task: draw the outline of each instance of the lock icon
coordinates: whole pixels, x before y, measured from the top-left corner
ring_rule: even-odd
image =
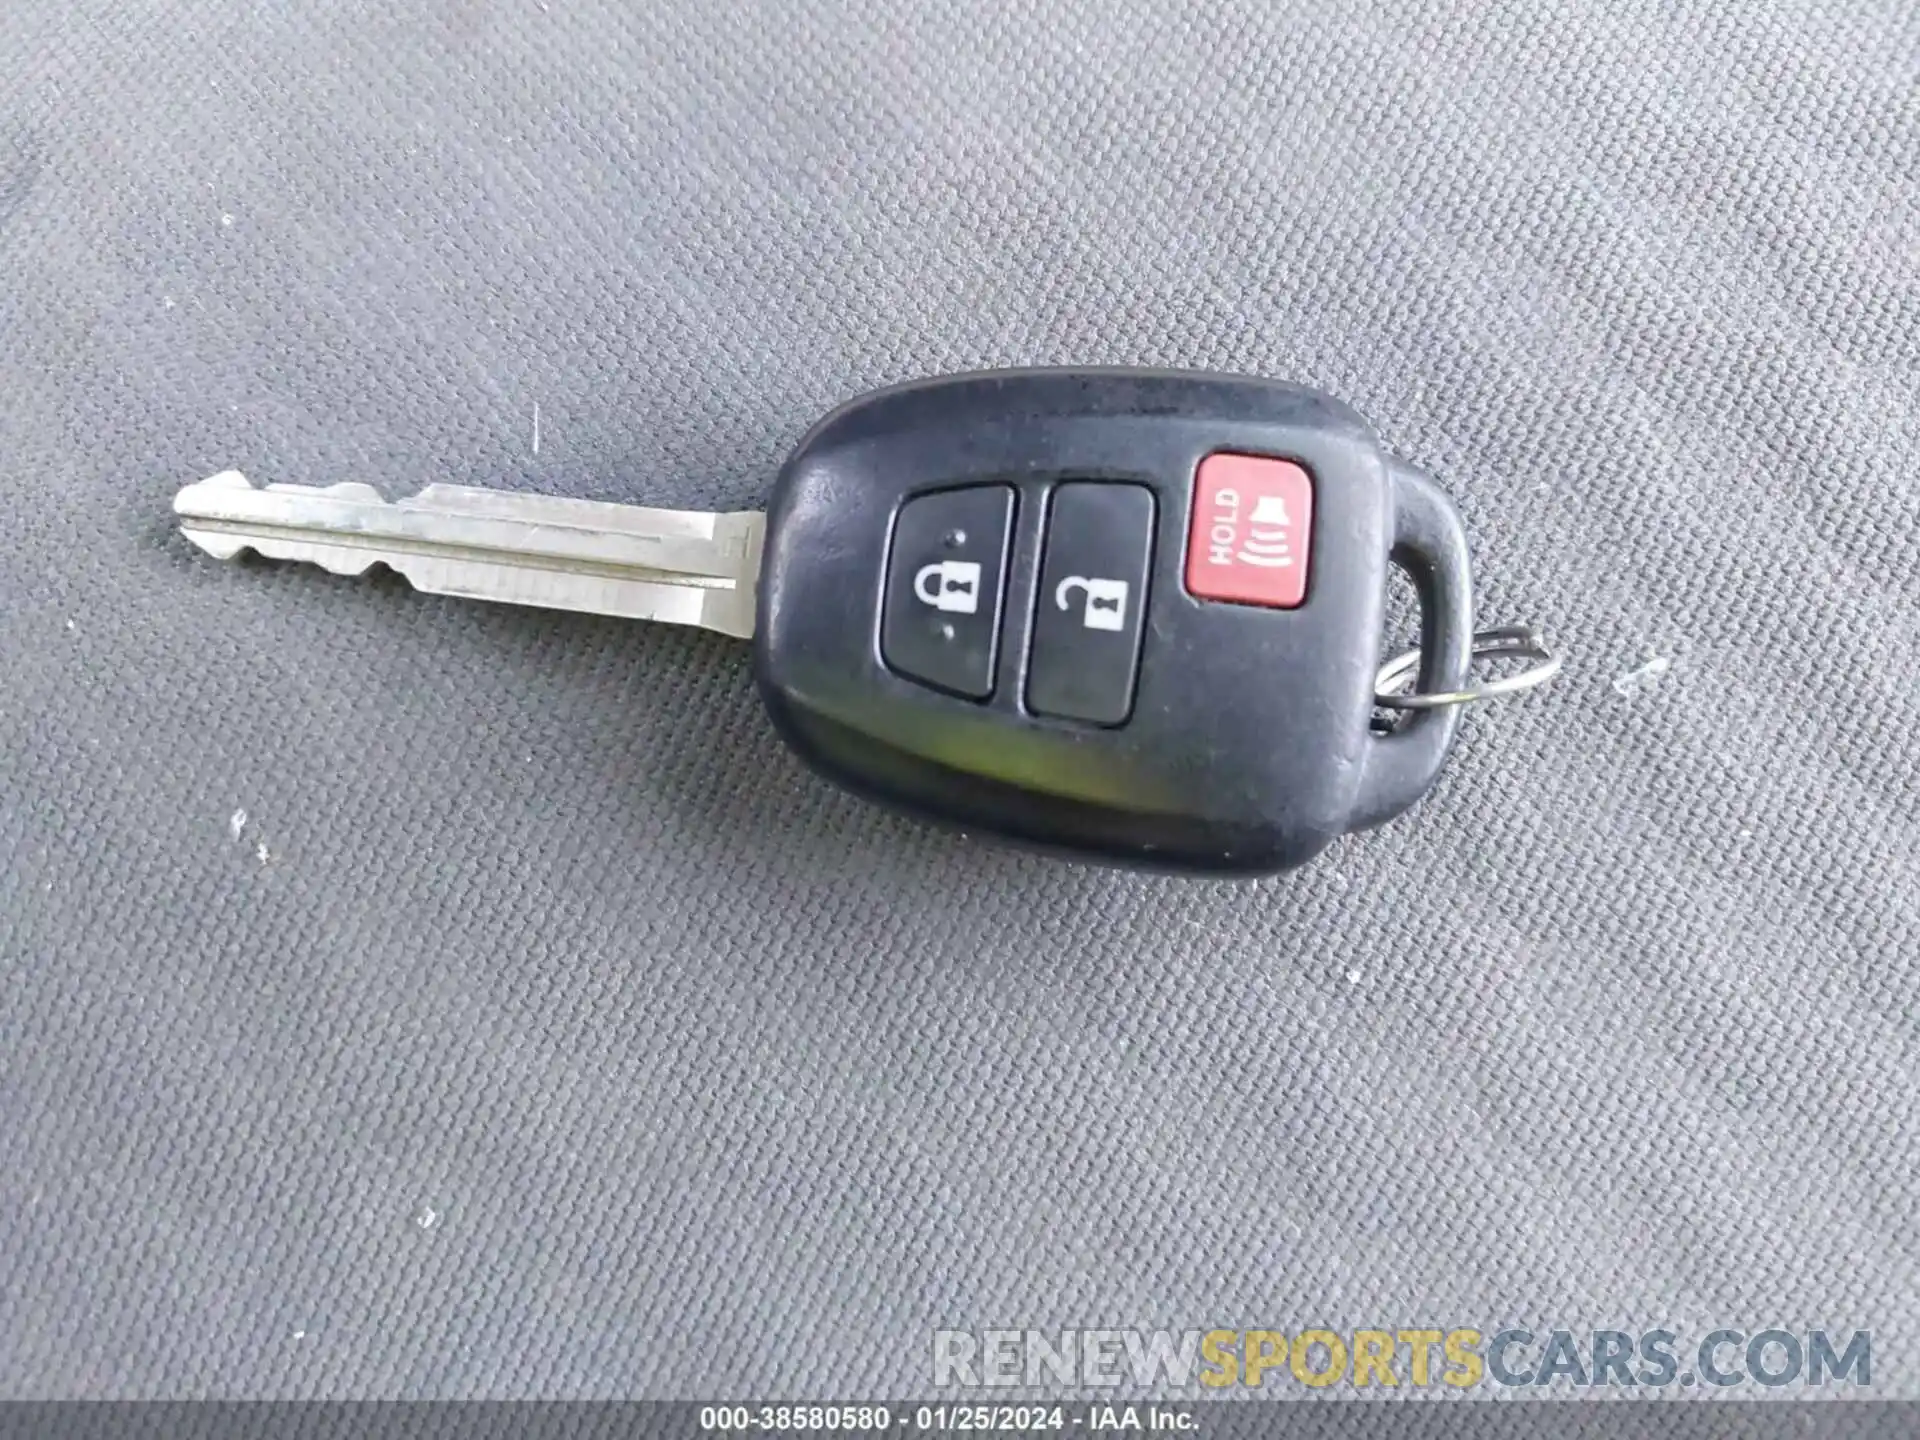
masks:
[[[916,597],[924,603],[946,612],[974,614],[978,609],[981,565],[976,562],[948,560],[925,565],[916,574],[913,587]]]
[[[1125,629],[1125,611],[1129,587],[1126,581],[1072,576],[1060,582],[1055,591],[1056,607],[1063,611],[1071,610],[1074,602],[1069,598],[1076,589],[1086,592],[1081,624],[1087,629],[1118,632]]]

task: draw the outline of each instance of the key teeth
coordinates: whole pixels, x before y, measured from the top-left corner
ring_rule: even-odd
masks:
[[[756,512],[709,514],[432,484],[410,500],[388,501],[372,485],[350,481],[323,487],[282,484],[255,485],[236,469],[185,486],[173,499],[183,537],[221,561],[251,553],[270,560],[311,564],[343,578],[387,568],[421,591],[580,612],[699,625],[734,635],[750,635],[755,579],[766,517]]]
[[[224,561],[249,553],[266,560],[311,565],[338,576],[357,577],[386,562],[380,556],[344,547],[270,537],[255,537],[183,526],[182,533],[203,551]]]
[[[239,536],[199,530],[191,527],[182,526],[182,534],[205,552],[220,560],[231,560],[252,548],[248,540]]]
[[[397,566],[374,555],[336,549],[314,547],[297,556],[288,556],[319,567],[327,572],[338,576],[355,577],[364,575],[376,566],[384,564],[400,573]]]
[[[194,497],[211,493],[242,491],[251,491],[256,488],[242,472],[235,470],[227,470],[183,487],[175,496],[173,507],[176,514],[190,514],[194,512]]]
[[[384,505],[388,503],[384,495],[375,487],[364,482],[342,482],[320,488],[319,493],[335,498],[379,505]],[[304,486],[270,487],[292,491],[302,491]]]

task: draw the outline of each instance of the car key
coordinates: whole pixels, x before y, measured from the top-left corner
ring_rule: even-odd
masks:
[[[777,729],[810,766],[859,793],[929,819],[1091,859],[1199,873],[1254,876],[1304,863],[1337,837],[1399,815],[1432,787],[1456,735],[1460,702],[1547,679],[1558,666],[1529,631],[1495,632],[1487,652],[1527,654],[1546,663],[1477,692],[1463,689],[1474,645],[1466,538],[1453,505],[1429,477],[1388,455],[1353,410],[1316,390],[1242,376],[1106,369],[985,372],[911,383],[853,400],[816,425],[781,469],[767,512],[693,513],[437,484],[395,503],[365,485],[255,487],[232,471],[184,488],[174,502],[188,538],[223,559],[246,550],[356,575],[378,561],[432,593],[703,626],[753,641],[755,679]],[[1412,575],[1422,607],[1420,650],[1381,669],[1377,652],[1390,562]],[[1377,694],[1380,679],[1418,670],[1416,694]],[[1407,723],[1382,734],[1376,703],[1411,711]]]

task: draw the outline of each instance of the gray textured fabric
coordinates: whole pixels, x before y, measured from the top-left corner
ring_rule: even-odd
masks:
[[[1910,3],[1191,5],[1158,0],[212,5],[180,0],[8,0],[0,17],[0,762],[0,1389],[9,1394],[903,1395],[928,1390],[933,1327],[1480,1324],[1872,1327],[1878,1392],[1920,1395],[1915,975],[1920,959],[1920,753],[1912,734],[1920,644],[1920,24]],[[751,506],[808,422],[866,386],[959,367],[1046,362],[1189,364],[1296,378],[1341,393],[1460,499],[1490,619],[1543,619],[1572,656],[1554,691],[1478,715],[1429,803],[1291,878],[1237,887],[1076,868],[918,827],[830,790],[783,753],[755,702],[744,649],[698,633],[468,605],[290,567],[217,565],[172,534],[172,490],[227,465],[264,480],[463,481],[686,506]]]

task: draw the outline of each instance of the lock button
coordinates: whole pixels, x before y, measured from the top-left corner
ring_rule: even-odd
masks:
[[[1026,699],[1032,713],[1107,726],[1122,725],[1131,715],[1136,687],[1154,534],[1155,500],[1150,489],[1133,484],[1075,482],[1060,485],[1053,493],[1048,514],[1040,590],[1036,596]]]
[[[969,699],[984,700],[993,693],[1001,616],[1003,576],[1015,502],[1013,487],[990,483],[915,496],[901,505],[896,515],[881,620],[881,652],[887,667],[901,676]]]

